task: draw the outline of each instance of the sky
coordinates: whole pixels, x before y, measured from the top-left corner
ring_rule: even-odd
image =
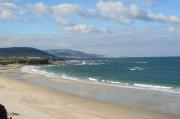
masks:
[[[180,56],[180,0],[0,0],[0,47],[33,47],[44,50],[47,49],[70,49],[82,51],[89,53],[102,54],[102,55],[120,57],[129,57],[174,56]]]

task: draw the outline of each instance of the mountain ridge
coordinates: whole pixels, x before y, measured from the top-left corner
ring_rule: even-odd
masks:
[[[101,55],[95,54],[90,54],[80,51],[68,49],[50,49],[48,50],[43,50],[46,52],[50,54],[58,57],[71,58],[101,58],[105,56]]]
[[[10,56],[25,57],[54,57],[54,56],[48,53],[38,49],[30,47],[9,47],[5,48],[0,48],[0,56]]]

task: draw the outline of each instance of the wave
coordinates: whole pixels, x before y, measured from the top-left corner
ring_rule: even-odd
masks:
[[[101,65],[105,64],[105,61],[101,60],[69,60],[71,61],[66,61],[65,64],[79,65]]]
[[[167,92],[176,93],[180,93],[180,91],[175,88],[166,86],[154,85],[144,84],[134,83],[134,84],[119,82],[120,81],[104,80],[100,80],[96,78],[92,77],[88,77],[83,79],[82,78],[78,78],[73,76],[66,75],[65,73],[63,74],[56,74],[49,72],[45,70],[42,70],[40,67],[36,66],[26,66],[19,69],[23,72],[30,73],[43,75],[49,77],[57,78],[58,79],[60,77],[64,79],[75,80],[73,81],[78,81],[86,83],[91,83],[99,85],[103,85],[112,86],[121,87],[137,89],[142,89],[163,91]]]
[[[134,71],[142,71],[146,69],[156,69],[158,67],[132,67],[128,68],[129,70]]]
[[[133,84],[125,83],[114,81],[101,81],[104,82],[108,82],[108,84],[106,83],[102,84],[104,85],[113,86],[127,88],[136,89],[149,90],[160,91],[172,93],[176,93],[180,94],[180,90],[178,89],[172,88],[174,87],[163,86],[155,85],[141,84],[136,84],[138,83]]]
[[[90,77],[89,76],[88,80],[93,81],[98,81],[98,79]]]
[[[129,70],[134,71],[138,70],[139,71],[144,70],[144,68],[140,67],[132,67],[130,68],[129,69]]]
[[[133,85],[138,87],[150,89],[157,90],[161,90],[168,91],[174,88],[166,86],[153,85],[141,84],[139,84],[135,83],[134,85],[133,83]]]
[[[36,66],[25,66],[21,68],[20,71],[27,73],[37,74],[44,75],[48,77],[56,76],[54,75],[56,74],[49,72],[48,72],[45,70],[40,69],[40,67]]]
[[[90,78],[93,79],[90,81],[94,81],[97,83],[95,84],[103,85],[112,86],[121,87],[128,88],[139,89],[143,89],[147,90],[145,89],[149,90],[162,91],[173,93],[180,93],[180,91],[172,87],[168,86],[153,85],[143,84],[134,83],[134,84],[119,82],[120,81],[105,80],[99,80],[94,78]]]
[[[106,64],[101,62],[95,61],[88,61],[85,60],[81,61],[78,63],[74,65],[99,65]]]
[[[149,62],[144,62],[146,61],[142,62],[136,62],[134,63],[141,64],[147,64]]]
[[[66,74],[62,74],[61,77],[64,79],[68,79],[78,81],[79,79],[75,77],[67,76]]]
[[[136,89],[151,90],[160,91],[172,93],[180,93],[180,91],[177,89],[173,87],[165,86],[155,85],[141,84],[136,83],[132,84],[128,83],[124,83],[117,81],[105,80],[101,80],[102,84],[100,85],[104,85],[113,86],[120,87],[129,88]]]
[[[121,84],[121,82],[116,81],[112,81],[108,80],[105,82],[115,84]]]

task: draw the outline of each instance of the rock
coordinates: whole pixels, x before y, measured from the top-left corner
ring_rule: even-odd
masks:
[[[8,119],[7,114],[7,112],[4,106],[0,104],[0,119]]]
[[[18,113],[12,112],[8,114],[11,116],[18,116],[20,114]]]

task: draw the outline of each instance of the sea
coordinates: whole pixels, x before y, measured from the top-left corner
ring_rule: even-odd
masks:
[[[49,77],[60,77],[59,79],[80,81],[81,82],[92,83],[98,85],[102,85],[131,88],[143,89],[154,90],[164,91],[174,93],[180,93],[180,57],[142,57],[140,58],[112,58],[90,59],[67,60],[56,65],[32,66],[28,66],[20,69],[24,72],[41,74]]]

